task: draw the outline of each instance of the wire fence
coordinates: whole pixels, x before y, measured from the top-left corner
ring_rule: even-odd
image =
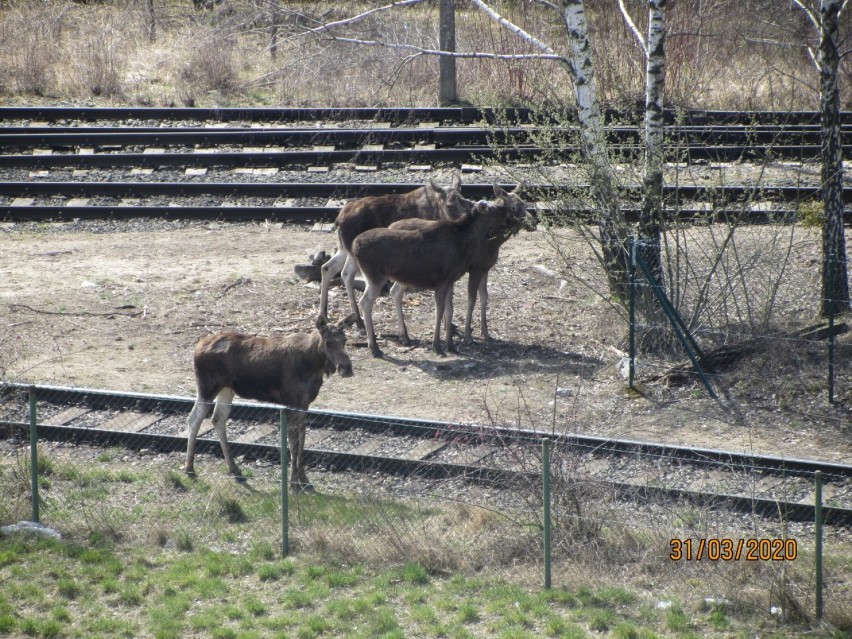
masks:
[[[280,410],[269,405],[235,404],[228,435],[243,477],[239,482],[228,474],[214,433],[203,423],[193,479],[183,473],[188,399],[137,396],[124,400],[57,388],[39,389],[29,396],[24,387],[4,387],[1,405],[0,526],[35,519],[69,539],[91,543],[149,545],[182,551],[211,547],[242,553],[269,546],[279,551],[375,565],[414,562],[435,571],[524,573],[545,586],[574,588],[617,585],[629,591],[652,591],[659,607],[744,607],[798,621],[816,616],[818,592],[824,592],[825,618],[837,620],[845,616],[850,575],[842,568],[849,549],[842,528],[828,528],[823,554],[817,554],[813,512],[802,518],[782,509],[782,502],[814,504],[815,479],[812,473],[780,476],[758,463],[721,465],[698,457],[686,463],[670,451],[645,449],[627,452],[603,440],[595,443],[454,424],[402,422],[381,418],[310,411],[307,415],[306,456],[313,492],[282,491]],[[829,476],[827,507],[841,502],[848,480]],[[814,570],[818,560],[825,566],[823,582]],[[742,495],[737,503],[719,495]]]

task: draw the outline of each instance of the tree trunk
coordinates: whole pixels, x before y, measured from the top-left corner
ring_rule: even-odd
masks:
[[[438,101],[440,106],[448,106],[457,103],[456,68],[456,59],[450,56],[439,56],[439,90]],[[455,0],[440,0],[439,17],[439,47],[441,51],[455,52],[456,47],[455,28]]]
[[[154,0],[145,0],[145,16],[147,35],[147,39],[149,43],[154,43],[156,36],[156,28],[154,8]]]
[[[839,54],[837,49],[840,0],[821,0],[820,11],[820,56],[821,124],[821,150],[822,158],[821,181],[825,219],[823,233],[822,299],[820,312],[821,316],[831,316],[849,309],[850,303],[843,217],[842,166],[842,148],[840,138],[839,98],[838,83]]]
[[[661,250],[661,228],[663,220],[662,195],[663,183],[664,131],[665,42],[666,38],[665,18],[666,0],[649,0],[649,24],[646,51],[646,95],[645,128],[646,147],[645,151],[643,200],[638,229],[639,250],[657,281],[662,285],[663,277]]]
[[[623,301],[628,295],[628,232],[621,213],[612,169],[609,159],[591,59],[587,25],[583,0],[562,0],[563,18],[569,40],[569,67],[574,85],[584,158],[589,164],[591,172],[591,186],[600,208],[598,223],[603,258],[611,294]]]
[[[277,58],[278,48],[278,38],[279,26],[281,18],[280,11],[280,0],[270,0],[270,45],[269,47],[271,58]]]

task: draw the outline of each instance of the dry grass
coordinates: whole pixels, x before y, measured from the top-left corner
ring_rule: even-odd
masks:
[[[383,105],[420,106],[436,103],[437,63],[434,57],[412,55],[412,51],[355,45],[299,35],[307,28],[366,10],[368,4],[327,5],[283,2],[276,57],[270,53],[270,17],[265,4],[250,0],[226,0],[210,11],[195,11],[189,1],[170,0],[155,3],[156,39],[149,43],[144,5],[122,0],[85,4],[62,0],[47,5],[21,2],[7,3],[0,11],[0,47],[9,54],[0,59],[0,94],[5,101],[64,100],[117,104],[226,106],[256,104],[339,106]],[[668,92],[669,102],[686,107],[791,109],[815,107],[815,70],[796,42],[812,34],[797,32],[799,15],[791,9],[770,27],[754,20],[754,7],[718,0],[702,3],[702,13],[690,3],[677,3],[669,10]],[[459,60],[457,73],[461,100],[484,105],[539,103],[559,104],[572,101],[568,71],[555,63]],[[590,5],[590,29],[601,99],[610,104],[632,104],[643,97],[644,65],[641,51],[616,10],[601,11]],[[437,7],[431,3],[409,9],[381,13],[344,31],[347,37],[437,48]],[[530,45],[500,28],[475,8],[462,6],[456,12],[458,49],[517,54],[531,51]],[[566,49],[565,37],[555,16],[532,3],[497,3],[498,10],[521,27],[551,43],[557,51]],[[645,17],[642,3],[632,2],[633,14],[642,30]]]

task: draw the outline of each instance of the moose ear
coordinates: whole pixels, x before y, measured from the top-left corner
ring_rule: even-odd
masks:
[[[461,175],[457,170],[453,174],[451,188],[456,191],[460,191],[462,183],[461,179]]]
[[[507,195],[506,191],[502,189],[499,185],[495,183],[493,186],[495,197],[499,198]]]
[[[433,190],[437,192],[441,192],[442,188],[436,184],[432,178],[430,178],[429,181],[429,187]]]
[[[325,315],[320,314],[317,318],[316,323],[316,328],[318,329],[322,329],[327,326],[328,322],[327,317],[326,319]]]
[[[519,181],[515,188],[513,189],[512,193],[519,196],[522,195],[523,191],[527,188],[527,184],[523,181]]]

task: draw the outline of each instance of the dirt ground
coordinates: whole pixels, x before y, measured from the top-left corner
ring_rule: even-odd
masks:
[[[788,360],[764,353],[721,379],[729,391],[730,401],[712,401],[699,383],[674,388],[650,381],[651,367],[640,369],[640,393],[630,393],[618,370],[628,328],[619,314],[578,282],[556,276],[557,261],[544,232],[522,233],[507,243],[489,280],[489,324],[494,341],[486,345],[478,336],[478,308],[474,324],[475,343],[443,358],[429,352],[434,310],[430,292],[408,294],[405,308],[414,347],[402,348],[396,341],[396,324],[389,298],[380,299],[374,314],[385,359],[371,358],[363,335],[352,333],[348,347],[356,372],[353,378],[329,377],[313,407],[362,413],[421,417],[454,422],[497,423],[537,429],[601,435],[849,462],[852,457],[852,342],[844,335],[838,353],[837,404],[829,405],[825,398],[824,344],[797,343]],[[319,288],[298,278],[292,268],[318,249],[334,250],[334,235],[278,224],[171,223],[164,222],[16,225],[0,227],[0,370],[4,380],[194,396],[191,354],[195,342],[205,333],[222,330],[264,333],[309,331],[317,315]],[[576,268],[590,272],[598,267],[591,252],[577,241],[570,245]],[[329,300],[332,320],[348,312],[343,288],[334,288]],[[465,279],[456,288],[455,322],[462,326],[466,286]]]

